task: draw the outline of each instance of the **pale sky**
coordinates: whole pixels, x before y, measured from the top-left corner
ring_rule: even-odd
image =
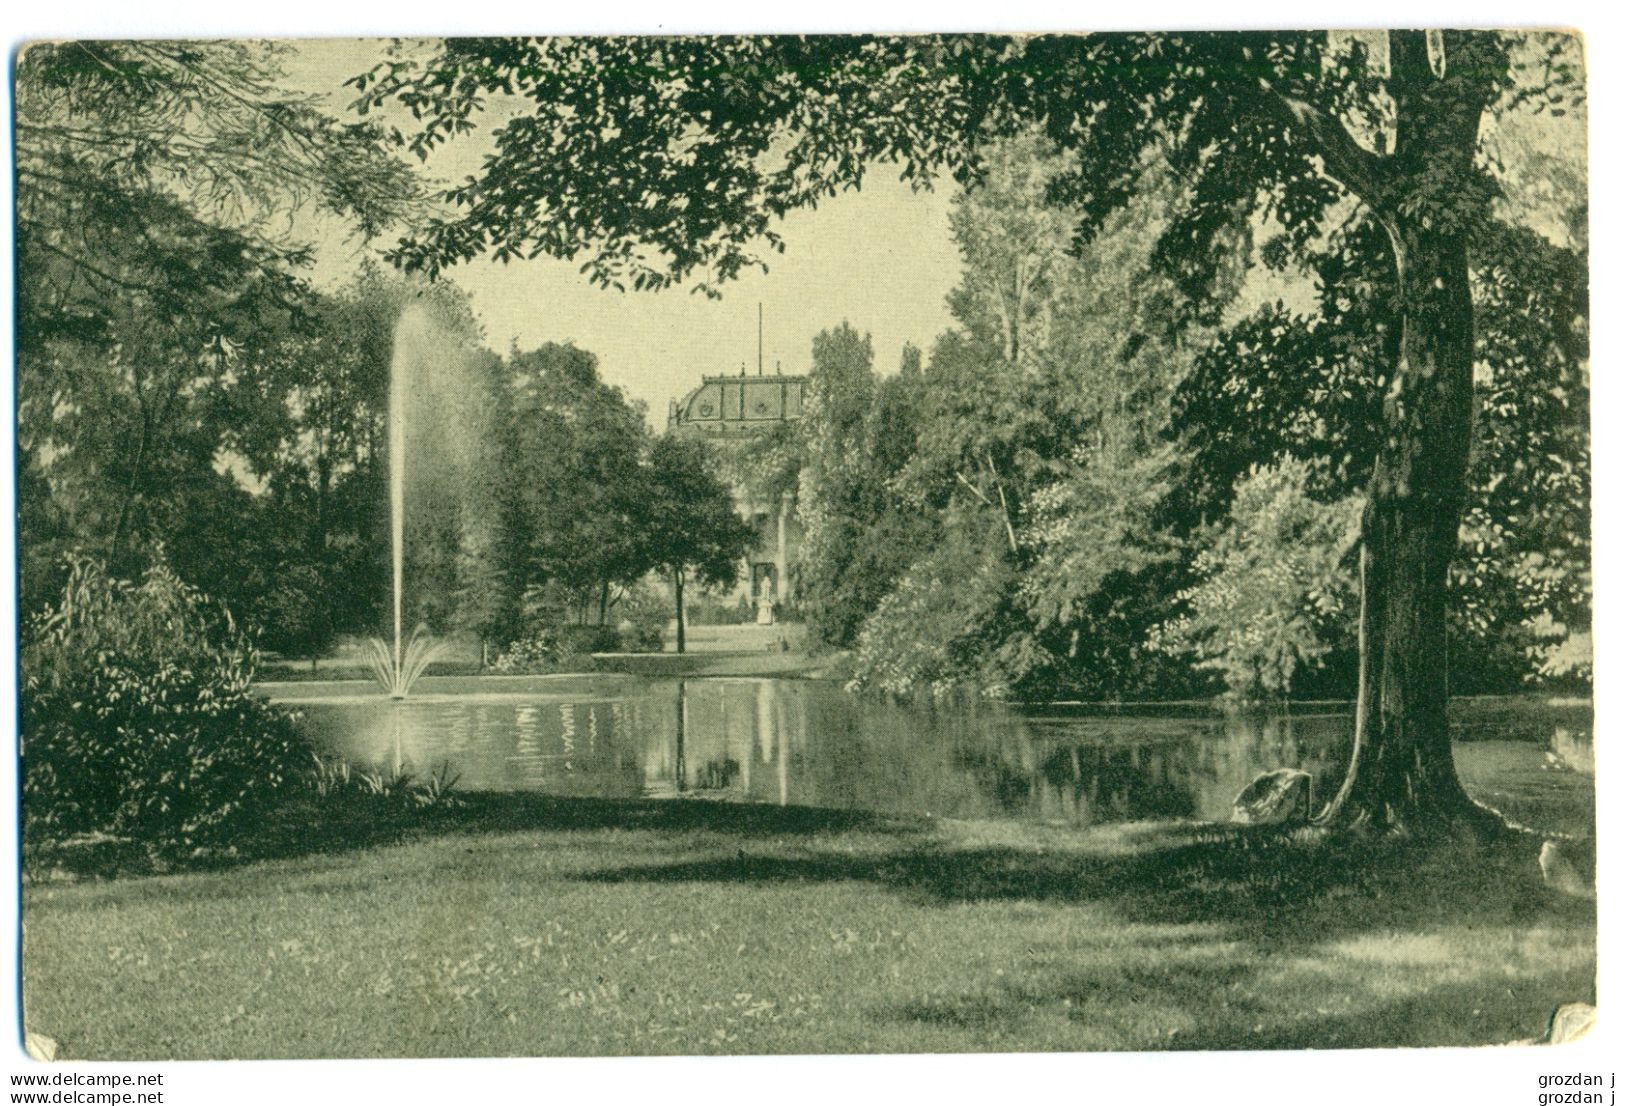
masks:
[[[653,425],[663,427],[669,401],[683,396],[706,374],[756,372],[758,302],[764,314],[763,364],[770,374],[778,361],[786,374],[807,371],[814,334],[845,321],[872,337],[877,371],[891,373],[908,341],[928,352],[936,336],[953,325],[944,300],[959,278],[960,260],[947,223],[952,185],[933,193],[915,193],[884,165],[872,167],[863,189],[792,214],[778,225],[787,245],[783,255],[762,249],[769,272],[751,271],[723,286],[720,301],[691,291],[692,284],[660,292],[616,292],[597,288],[578,272],[578,262],[547,259],[499,264],[482,257],[447,270],[446,275],[469,295],[490,349],[533,348],[547,341],[570,341],[598,356],[603,378],[646,404]],[[346,119],[355,94],[342,83],[385,58],[389,39],[298,40],[286,64],[290,86],[324,96],[329,110]],[[1558,120],[1521,113],[1501,123],[1522,145],[1572,158],[1584,176],[1585,114]],[[480,130],[435,152],[424,171],[444,183],[476,173],[494,127],[526,107],[519,102],[493,103]],[[1310,309],[1311,282],[1255,269],[1231,315],[1243,313],[1264,301],[1280,298],[1299,310]],[[354,240],[319,240],[315,278],[319,286],[333,286],[352,276],[366,248]],[[1536,229],[1555,237],[1555,221],[1535,203],[1522,213]],[[414,120],[398,108],[387,119],[409,133]]]
[[[721,300],[712,300],[683,286],[661,292],[613,292],[594,287],[571,262],[547,259],[503,265],[481,258],[450,269],[446,275],[469,294],[490,348],[503,353],[513,341],[528,349],[545,342],[570,340],[599,356],[602,377],[647,404],[654,425],[663,427],[668,403],[698,385],[702,374],[737,373],[742,363],[754,375],[757,362],[757,304],[763,304],[765,371],[805,372],[814,334],[845,321],[872,336],[877,370],[893,372],[908,341],[925,349],[951,322],[944,299],[959,277],[959,258],[947,224],[951,192],[915,193],[882,166],[872,171],[861,192],[849,193],[783,220],[784,254],[766,254],[769,273],[749,272],[723,287]],[[385,40],[311,40],[299,43],[287,66],[291,85],[329,96],[329,109],[338,113],[354,98],[341,83],[383,57]],[[476,168],[488,144],[484,133],[431,158],[426,170],[442,179],[459,178]],[[359,243],[324,242],[314,277],[320,285],[340,282],[353,272],[363,252]]]

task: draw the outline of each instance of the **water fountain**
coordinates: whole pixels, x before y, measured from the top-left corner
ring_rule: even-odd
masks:
[[[423,309],[415,305],[403,311],[394,331],[389,404],[389,443],[393,623],[393,646],[376,637],[369,642],[370,656],[375,678],[393,699],[404,699],[415,682],[441,650],[443,644],[430,637],[423,625],[416,626],[408,639],[403,640],[402,625],[404,568],[407,402],[408,361],[420,352],[429,322]]]
[[[403,645],[400,634],[398,590],[394,650],[380,638],[371,639],[369,658],[375,678],[392,698],[404,699],[413,684],[440,652],[442,643],[428,635],[424,626],[417,626]]]

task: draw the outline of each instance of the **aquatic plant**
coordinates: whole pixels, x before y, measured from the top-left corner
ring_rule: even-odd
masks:
[[[413,772],[409,763],[398,761],[390,765],[356,767],[343,758],[329,757],[318,753],[313,755],[312,764],[305,777],[311,795],[324,800],[353,798],[400,801],[412,806],[427,807],[447,804],[460,776],[451,769],[448,759],[437,770],[421,778]]]

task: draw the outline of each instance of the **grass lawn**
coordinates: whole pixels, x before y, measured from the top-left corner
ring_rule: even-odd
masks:
[[[1532,846],[1472,850],[1387,844],[1358,853],[1268,831],[1140,824],[1086,831],[1008,824],[913,821],[689,801],[620,803],[472,794],[408,823],[358,816],[311,836],[309,813],[291,809],[227,868],[111,878],[41,878],[24,887],[24,993],[27,1027],[59,1039],[68,1058],[164,1058],[1266,1048],[1485,1044],[1539,1036],[1555,1005],[1595,999],[1595,903],[1550,892],[1541,884]],[[1563,773],[1576,802],[1590,784]]]

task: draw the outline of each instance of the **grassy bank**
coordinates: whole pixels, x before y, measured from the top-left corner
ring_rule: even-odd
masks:
[[[761,677],[845,679],[850,675],[847,653],[809,650],[803,630],[797,625],[757,626],[756,624],[691,627],[684,654],[674,652],[675,629],[667,630],[667,645],[661,653],[602,653],[565,658],[555,674],[608,673],[663,678],[710,677]],[[266,683],[374,680],[371,665],[352,642],[332,655],[314,660],[271,657],[260,663],[259,680]],[[472,677],[491,674],[481,663],[478,643],[463,639],[451,639],[426,674],[444,677]]]
[[[473,794],[415,818],[329,822],[313,837],[298,810],[269,825],[230,869],[112,879],[43,879],[24,888],[24,972],[27,1027],[60,1039],[69,1057],[130,1058],[1269,1048],[1484,1044],[1538,1036],[1556,1004],[1594,998],[1594,903],[1553,894],[1541,884],[1532,847],[1480,849],[1391,845],[1354,851],[1270,832],[1146,824],[1081,832],[1037,826],[916,821],[698,802],[606,802]]]

